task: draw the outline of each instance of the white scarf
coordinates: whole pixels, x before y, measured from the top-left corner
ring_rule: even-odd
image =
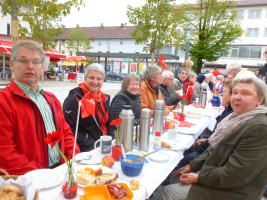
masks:
[[[246,121],[247,121],[257,116],[258,115],[267,113],[267,107],[262,105],[261,105],[259,106],[258,106],[254,109],[250,111],[245,113],[238,116],[237,117],[235,113],[230,114],[226,117],[218,124],[216,129],[215,131],[209,139],[209,142],[213,149],[215,149],[217,146],[221,141],[221,140],[234,131],[234,129],[246,123]]]

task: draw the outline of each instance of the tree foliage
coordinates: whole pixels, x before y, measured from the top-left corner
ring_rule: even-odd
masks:
[[[175,2],[175,0],[147,0],[145,5],[135,8],[128,6],[127,13],[128,18],[130,23],[134,24],[137,28],[131,34],[135,40],[137,44],[145,44],[144,51],[152,53],[151,62],[154,63],[155,50],[164,47],[164,44],[172,44],[172,37],[175,34],[178,21],[174,20],[174,16],[172,15]]]
[[[61,24],[60,26],[61,17],[69,14],[72,7],[80,8],[78,7],[84,4],[83,0],[69,0],[59,4],[58,0],[5,0],[0,2],[0,6],[3,14],[3,16],[10,15],[12,20],[11,23],[12,33],[12,37],[17,37],[18,40],[18,34],[20,34],[23,38],[28,37],[32,38],[32,39],[43,43],[44,49],[53,48],[55,47],[54,41],[58,35],[62,33]],[[18,22],[18,17],[22,17],[22,21],[28,22],[30,29],[29,31]],[[26,7],[26,10],[24,11],[20,8]],[[13,43],[16,43],[16,41],[13,40]]]
[[[235,2],[231,0],[198,0],[196,4],[185,4],[182,6],[177,8],[175,11],[177,19],[181,21],[180,28],[182,29],[180,34],[176,38],[176,46],[179,48],[184,49],[187,29],[189,28],[193,30],[192,31],[190,42],[190,55],[196,64],[194,69],[198,72],[200,72],[203,63],[203,59],[210,61],[214,61],[223,55],[227,54],[230,47],[230,43],[233,43],[236,39],[242,35],[243,31],[241,27],[240,22],[238,16],[238,12],[235,8]]]
[[[85,33],[80,27],[79,25],[76,25],[76,28],[71,30],[69,36],[69,40],[66,41],[66,46],[64,47],[70,50],[71,50],[76,53],[76,52],[83,51],[87,51],[91,49],[92,49],[91,41],[89,40],[87,35]]]

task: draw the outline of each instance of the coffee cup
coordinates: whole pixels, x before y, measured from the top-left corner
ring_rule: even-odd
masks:
[[[177,132],[176,133],[175,129],[168,129],[167,131],[167,135],[169,140],[176,140]]]
[[[101,136],[100,139],[99,139],[95,142],[94,147],[96,150],[103,154],[109,154],[111,153],[112,141],[112,137],[110,136]],[[100,150],[96,147],[98,142],[100,142]]]

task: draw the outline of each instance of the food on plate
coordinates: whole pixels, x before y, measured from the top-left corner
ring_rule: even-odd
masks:
[[[107,155],[103,157],[102,160],[102,166],[105,166],[111,168],[114,164],[114,160],[111,156]]]
[[[77,171],[78,174],[77,179],[78,184],[85,186],[96,185],[94,184],[99,185],[103,184],[103,185],[112,183],[113,182],[118,178],[118,173],[104,173],[101,168],[101,167],[96,170],[93,169],[88,167],[84,167],[86,168],[82,168]]]
[[[168,142],[162,141],[161,142],[161,146],[164,148],[171,148],[170,144],[166,143]]]
[[[169,123],[174,125],[178,123],[176,120],[171,119],[167,118],[166,121]]]
[[[7,185],[1,188],[0,189],[0,200],[26,200],[26,198],[23,194],[20,188],[14,185]]]
[[[188,111],[187,110],[187,114],[196,115],[201,115],[201,113],[196,113]]]
[[[139,189],[139,185],[140,185],[139,181],[131,180],[130,183],[130,187],[132,190],[136,190]]]
[[[124,199],[129,198],[129,196],[126,192],[126,187],[123,186],[119,184],[111,184],[107,185],[108,190],[110,194],[113,199]]]

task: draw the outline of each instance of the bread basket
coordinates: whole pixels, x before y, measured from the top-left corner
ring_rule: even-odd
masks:
[[[1,176],[4,180],[13,179],[15,180],[20,176],[16,175],[9,175],[8,172],[2,169],[0,169],[0,172],[4,174],[5,175],[0,175],[0,178]],[[34,200],[39,200],[39,193],[37,189],[35,195]]]

